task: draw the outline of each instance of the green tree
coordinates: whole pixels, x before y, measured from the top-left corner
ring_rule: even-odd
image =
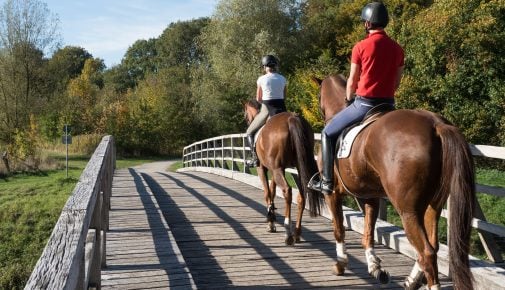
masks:
[[[153,38],[148,40],[138,40],[128,48],[120,64],[113,67],[104,74],[104,81],[113,89],[116,94],[124,94],[130,89],[134,89],[140,81],[144,79],[146,75],[157,71],[157,58],[156,41],[158,40]]]
[[[95,133],[99,126],[99,115],[100,111],[97,105],[100,89],[100,81],[97,81],[100,77],[102,71],[104,67],[103,61],[99,59],[87,59],[84,64],[83,70],[79,76],[69,81],[68,88],[67,87],[68,101],[65,110],[65,123],[73,125],[74,134]]]
[[[52,140],[61,135],[61,130],[63,123],[65,108],[68,102],[67,93],[67,87],[70,80],[79,76],[84,68],[85,60],[93,58],[91,54],[82,47],[67,46],[66,47],[56,50],[44,67],[42,74],[44,80],[47,99],[47,105],[45,110],[39,118],[41,133],[47,138]]]
[[[201,62],[203,53],[198,45],[197,38],[201,33],[202,29],[209,23],[209,18],[201,18],[188,21],[180,21],[175,23],[171,23],[163,32],[156,42],[156,47],[158,63],[158,68],[166,68],[180,65],[188,67],[195,65]]]
[[[0,101],[3,108],[0,114],[0,142],[10,144],[14,143],[14,132],[22,131],[29,127],[29,116],[33,114],[37,115],[42,111],[45,104],[43,82],[41,76],[41,69],[44,64],[43,56],[44,52],[52,50],[58,43],[57,25],[58,21],[56,17],[50,14],[46,4],[36,0],[7,0],[0,9]]]
[[[205,106],[201,106],[201,110],[212,110],[200,114],[208,116],[217,116],[209,120],[215,120],[217,129],[223,131],[240,127],[225,125],[235,123],[242,119],[242,101],[255,95],[256,87],[256,80],[261,72],[259,68],[261,57],[266,54],[275,54],[280,59],[281,69],[285,74],[292,70],[297,58],[297,43],[299,16],[299,2],[294,0],[264,0],[258,1],[236,0],[222,0],[218,4],[209,24],[203,31],[200,40],[201,45],[206,57],[206,65],[200,66],[195,76],[194,92]],[[219,127],[223,123],[226,127]],[[241,130],[244,126],[241,121]]]
[[[156,47],[156,39],[152,39],[146,40],[137,40],[133,45],[129,47],[125,55],[122,60],[121,65],[125,67],[128,75],[133,81],[136,85],[140,80],[143,80],[148,73],[154,72],[157,70],[156,63],[156,58],[157,54]]]
[[[461,128],[470,142],[482,144],[504,145],[505,90],[503,84],[505,80],[505,61],[502,56],[505,52],[505,3],[501,1],[481,1],[471,0],[459,1],[445,0],[436,2],[428,9],[420,13],[409,22],[403,35],[406,48],[407,62],[406,72],[400,91],[400,104],[405,107],[423,108],[440,113]]]

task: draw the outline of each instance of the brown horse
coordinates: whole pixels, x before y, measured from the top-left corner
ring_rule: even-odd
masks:
[[[439,247],[438,234],[438,223],[443,207],[451,194],[448,204],[450,208],[448,243],[451,274],[455,289],[472,289],[472,276],[469,267],[469,243],[475,198],[475,183],[473,159],[468,144],[458,129],[439,115],[424,110],[396,110],[386,114],[363,130],[355,141],[349,158],[336,160],[335,174],[337,182],[333,193],[324,197],[333,218],[334,235],[337,243],[337,263],[334,270],[338,274],[343,274],[347,261],[345,250],[342,205],[343,194],[353,194],[364,206],[365,226],[362,244],[366,251],[369,272],[383,283],[389,282],[389,274],[380,268],[380,260],[374,253],[374,229],[378,213],[379,198],[387,197],[400,216],[407,238],[417,252],[418,257],[411,274],[405,281],[405,287],[413,290],[424,276],[430,289],[439,289],[437,254]],[[346,80],[341,76],[330,76],[323,80],[315,79],[320,86],[320,107],[326,122],[346,106],[345,101]]]
[[[286,237],[285,241],[288,246],[300,241],[302,215],[305,207],[307,192],[311,190],[306,187],[311,175],[317,172],[317,166],[314,159],[314,134],[310,126],[305,119],[295,113],[283,112],[269,118],[264,127],[258,134],[256,145],[256,151],[260,164],[257,168],[258,175],[263,185],[267,211],[268,228],[269,232],[275,232],[275,208],[274,201],[276,186],[281,187],[285,202],[285,217],[284,226],[286,230]],[[289,167],[296,167],[300,180],[296,180],[300,193],[297,198],[298,204],[298,213],[294,233],[291,227],[291,216],[292,190],[285,178],[285,170]],[[248,125],[259,112],[259,104],[255,101],[247,101],[244,105],[245,117]],[[319,194],[312,192],[308,195],[312,197],[308,202],[311,215],[316,215],[319,208]],[[269,188],[267,170],[272,173],[272,179]]]

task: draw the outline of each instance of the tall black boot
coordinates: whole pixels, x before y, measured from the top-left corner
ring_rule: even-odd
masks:
[[[334,164],[335,142],[332,138],[328,137],[325,133],[321,133],[321,148],[323,165],[322,172],[321,176],[317,176],[318,178],[313,177],[309,183],[308,187],[314,190],[320,191],[324,194],[330,194],[333,192],[334,180],[334,175],[333,168]]]
[[[248,134],[247,137],[248,142],[251,149],[251,155],[252,155],[250,160],[246,160],[246,166],[251,167],[255,167],[259,166],[259,162],[256,152],[254,144],[254,135],[252,134]]]

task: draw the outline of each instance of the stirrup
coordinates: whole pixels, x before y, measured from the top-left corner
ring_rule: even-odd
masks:
[[[320,182],[320,173],[315,173],[310,179],[307,185],[310,188],[315,190],[319,190],[315,188]]]
[[[257,159],[248,159],[247,161],[246,159],[245,165],[248,167],[258,167],[259,165],[259,160]]]
[[[324,194],[328,195],[332,193],[333,191],[333,184],[332,182],[328,182],[323,179],[319,173],[316,173],[309,181],[307,185],[308,188],[317,191],[321,192]]]

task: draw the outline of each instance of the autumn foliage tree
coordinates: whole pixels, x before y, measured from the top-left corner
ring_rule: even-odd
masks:
[[[505,60],[502,56],[505,52],[505,1],[477,1],[473,0],[457,1],[446,0],[436,2],[427,9],[421,12],[406,23],[401,40],[405,45],[407,59],[405,76],[402,82],[399,101],[402,107],[426,109],[440,113],[460,127],[470,142],[478,144],[505,145],[504,132],[505,116]]]

